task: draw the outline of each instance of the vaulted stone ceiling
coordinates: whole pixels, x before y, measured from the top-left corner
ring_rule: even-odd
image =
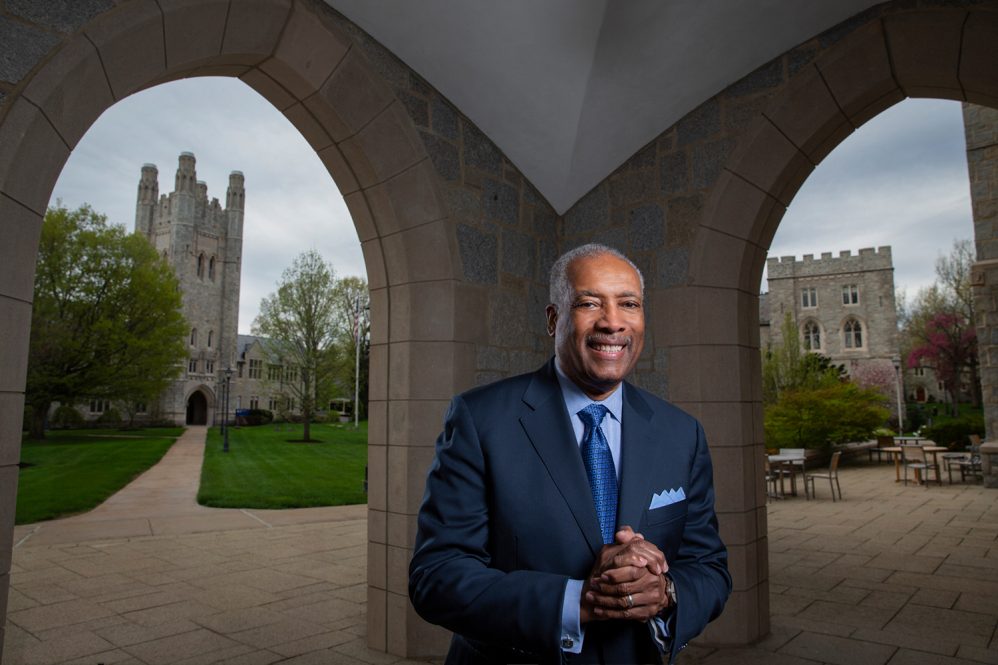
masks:
[[[325,0],[392,51],[452,101],[497,144],[559,212],[563,212],[635,152],[703,102],[778,55],[877,3],[873,0]]]

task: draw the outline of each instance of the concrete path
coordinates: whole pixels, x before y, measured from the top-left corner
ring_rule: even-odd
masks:
[[[196,501],[207,428],[192,427],[175,443],[160,462],[100,506],[86,514],[16,528],[3,665],[74,663],[196,664],[205,663],[393,663],[401,660],[366,648],[366,505],[292,510],[246,510],[205,508]]]
[[[88,515],[33,527],[14,551],[3,665],[128,663],[133,664],[315,664],[408,662],[367,648],[366,598],[367,536],[365,506],[283,511],[210,510],[192,505],[191,495],[170,497],[176,485],[156,478],[185,457],[198,457],[196,436],[122,494]],[[921,487],[896,485],[892,465],[866,464],[842,468],[843,501],[831,502],[827,487],[818,484],[818,499],[788,498],[768,505],[771,635],[752,648],[718,649],[694,642],[680,657],[679,665],[815,665],[971,665],[998,661],[998,491],[967,484]],[[144,485],[150,492],[143,500],[137,492]],[[766,560],[757,569],[767,575]],[[119,535],[132,528],[137,535]]]

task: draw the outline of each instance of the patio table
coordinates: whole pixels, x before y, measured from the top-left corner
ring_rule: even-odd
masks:
[[[791,485],[791,495],[797,496],[796,485],[796,471],[797,463],[805,459],[804,457],[799,455],[777,454],[768,455],[768,459],[771,465],[777,466],[784,470],[789,470]],[[780,479],[780,484],[781,494],[783,491],[783,475],[781,472]]]
[[[902,446],[896,446],[892,447],[886,447],[881,450],[891,453],[894,459],[896,475],[896,482],[901,482],[901,458]],[[947,447],[939,446],[920,445],[924,452],[932,454],[934,463],[938,465],[937,457],[938,453],[947,451]],[[916,468],[916,481],[920,483],[920,475]],[[897,437],[896,438],[914,439],[917,437]],[[929,440],[927,439],[917,438],[920,440]]]

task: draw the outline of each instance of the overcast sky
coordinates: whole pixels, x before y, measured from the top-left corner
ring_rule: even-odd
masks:
[[[224,203],[229,171],[238,170],[245,174],[246,199],[239,332],[248,334],[262,298],[274,290],[275,281],[301,250],[315,248],[332,263],[339,276],[366,275],[357,234],[337,188],[308,144],[279,112],[242,82],[229,78],[198,78],[162,85],[124,99],[102,115],[73,151],[52,195],[73,209],[86,201],[116,223],[134,227],[136,190],[143,163],[157,164],[161,194],[172,192],[179,153],[189,151],[196,155],[198,179],[207,182],[208,194]],[[816,254],[884,245],[892,245],[896,285],[911,294],[934,281],[934,260],[951,247],[954,239],[973,237],[960,104],[953,102],[909,99],[862,126],[819,165],[796,196],[773,241],[770,256]]]

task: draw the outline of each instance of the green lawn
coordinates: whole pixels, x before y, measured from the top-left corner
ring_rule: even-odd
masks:
[[[222,438],[218,427],[209,430],[198,500],[202,505],[219,507],[254,508],[293,508],[367,503],[363,485],[365,468],[367,461],[367,422],[361,422],[359,430],[354,430],[352,425],[324,424],[312,425],[312,437],[320,441],[316,443],[293,442],[302,438],[302,425],[269,425],[254,427],[231,428],[229,434],[230,452],[222,452]]]
[[[48,432],[45,441],[26,440],[22,443],[16,513],[16,524],[25,524],[87,511],[95,507],[161,459],[184,428],[159,428],[146,430],[130,430],[119,432],[111,430],[68,430]]]

